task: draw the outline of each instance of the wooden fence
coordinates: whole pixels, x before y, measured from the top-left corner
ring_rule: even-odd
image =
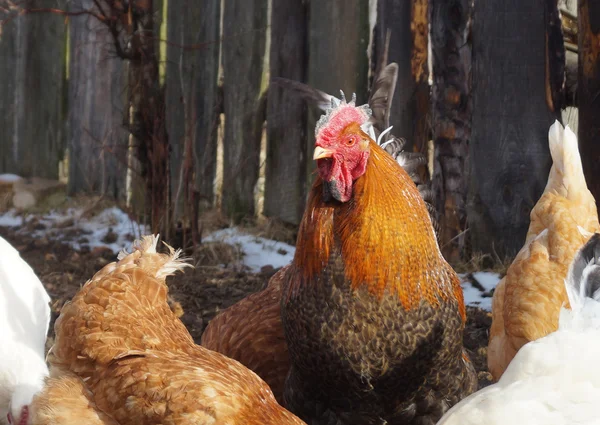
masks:
[[[167,129],[171,151],[171,193],[180,192],[186,148],[193,152],[195,189],[204,205],[211,205],[219,195],[224,209],[235,218],[255,214],[255,187],[259,177],[261,140],[266,123],[267,146],[263,213],[293,224],[299,223],[314,165],[310,158],[316,114],[290,94],[267,84],[271,75],[303,81],[332,94],[357,92],[358,102],[366,101],[370,76],[382,52],[386,34],[390,33],[389,60],[399,63],[400,73],[391,118],[395,133],[410,140],[415,149],[425,150],[430,139],[435,140],[438,187],[449,222],[459,224],[446,238],[454,240],[470,224],[477,250],[509,255],[521,246],[530,209],[544,187],[550,162],[546,139],[547,129],[560,110],[547,102],[548,9],[553,0],[539,0],[524,8],[518,0],[498,4],[475,0],[474,11],[469,0],[292,0],[155,0],[154,8],[163,39],[157,46],[163,50]],[[122,200],[125,196],[128,136],[122,124],[125,111],[127,64],[111,54],[110,35],[88,16],[64,17],[48,14],[24,15],[1,27],[0,46],[0,171],[57,178],[58,165],[68,151],[70,193],[103,192]],[[213,192],[217,165],[217,136],[220,117],[224,117],[222,194]],[[453,64],[439,69],[431,99],[427,62],[434,60]],[[463,173],[458,191],[447,173]],[[43,0],[48,7],[65,7],[65,0]],[[433,59],[426,46],[432,24]],[[488,234],[504,240],[490,247]],[[456,89],[466,97],[452,104]],[[445,125],[433,129],[431,115]],[[443,73],[457,71],[449,79]],[[454,165],[447,168],[449,154]]]

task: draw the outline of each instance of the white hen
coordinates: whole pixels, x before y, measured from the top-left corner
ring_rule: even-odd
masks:
[[[584,425],[600,424],[598,409],[600,401],[600,369],[596,366],[600,355],[600,234],[595,233],[577,253],[570,267],[565,284],[572,310],[561,308],[558,330],[542,338],[524,345],[514,358],[498,382],[467,397],[447,412],[437,425],[471,424],[502,425],[526,424],[531,425]]]
[[[45,359],[45,343],[50,321],[50,298],[42,284],[30,266],[23,260],[18,252],[4,239],[0,236],[0,424],[11,423],[18,425],[26,425],[28,420],[28,407],[34,395],[43,387],[44,378],[49,374]]]

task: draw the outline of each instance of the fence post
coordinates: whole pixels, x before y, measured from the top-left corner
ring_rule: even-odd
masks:
[[[126,194],[125,180],[127,165],[127,133],[122,125],[124,114],[126,81],[125,62],[112,53],[112,37],[105,25],[87,14],[70,18],[70,52],[68,98],[69,105],[68,124],[69,170],[69,193],[89,192],[107,194],[116,198],[124,198]],[[93,0],[83,0],[76,8],[93,9]]]
[[[305,204],[306,188],[306,163],[307,109],[305,102],[289,91],[276,86],[270,86],[268,96],[267,121],[268,140],[267,149],[264,214],[295,225],[300,223]],[[306,3],[301,0],[294,0],[289,2],[274,1],[272,8],[270,71],[271,77],[283,77],[299,81],[305,81],[308,56],[307,48],[308,12]]]
[[[58,164],[64,154],[65,122],[64,92],[65,86],[65,51],[66,45],[64,16],[50,14],[27,14],[22,16],[18,16],[2,27],[0,41],[0,124],[0,172],[12,172],[26,177],[31,176],[50,178],[58,178]],[[65,7],[65,0],[42,1],[40,7]],[[0,11],[0,20],[6,17]],[[9,8],[7,13],[13,13]]]
[[[268,31],[268,0],[225,0],[222,51],[224,74],[224,100],[225,126],[223,146],[224,157],[223,162],[224,171],[222,207],[225,213],[236,221],[253,216],[255,211],[254,198],[254,190],[259,174],[261,137],[265,118],[268,59],[266,47]]]
[[[518,0],[507,0],[501,3],[481,1],[475,1],[473,23],[473,105],[472,134],[469,152],[470,184],[468,198],[468,222],[473,251],[494,254],[501,258],[514,255],[523,245],[530,221],[529,214],[545,187],[551,162],[548,144],[548,130],[553,121],[560,116],[560,106],[552,102],[550,82],[560,80],[560,58],[557,51],[549,51],[546,41],[555,39],[556,34],[549,34],[557,28],[551,25],[541,4],[557,3],[553,0],[541,2],[522,2]]]

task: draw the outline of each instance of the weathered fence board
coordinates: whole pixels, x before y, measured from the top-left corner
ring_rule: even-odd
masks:
[[[195,189],[203,206],[212,206],[214,196],[213,185],[216,169],[216,142],[219,106],[218,89],[220,18],[220,0],[168,0],[167,35],[166,96],[167,125],[171,150],[171,175],[173,199],[176,208],[175,217],[179,219],[181,203],[185,197],[183,185],[181,181],[191,177],[185,175],[184,157],[186,142],[191,143],[190,150],[193,154],[193,171],[195,175]]]
[[[579,144],[584,171],[588,186],[597,201],[600,205],[600,102],[598,98],[600,91],[600,5],[597,1],[579,0],[578,20],[579,45],[578,50],[578,86],[577,90],[579,115]]]
[[[339,97],[340,89],[344,91],[349,102],[353,92],[357,93],[357,104],[363,104],[367,101],[369,63],[367,52],[369,37],[369,2],[364,0],[330,0],[310,3],[309,31],[309,50],[308,81],[309,85]],[[309,180],[312,176],[316,165],[312,158],[312,153],[314,149],[314,128],[317,116],[313,113],[309,113],[307,147],[307,163]]]
[[[222,51],[224,73],[224,110],[225,114],[224,151],[223,167],[224,173],[222,206],[226,214],[236,220],[253,215],[255,210],[254,201],[254,190],[259,174],[260,148],[262,130],[265,117],[268,56],[266,49],[268,29],[268,0],[225,0]]]
[[[428,0],[377,0],[377,18],[374,37],[374,54],[372,60],[372,67],[379,63],[384,53],[386,38],[389,33],[389,41],[388,62],[396,62],[399,66],[397,88],[393,99],[390,120],[390,124],[394,126],[394,134],[406,138],[409,150],[412,146],[417,146],[417,150],[422,151],[426,149],[430,131],[428,119],[429,92],[427,60],[428,56]]]
[[[278,218],[287,223],[298,224],[304,211],[306,188],[306,158],[307,108],[304,102],[292,93],[277,86],[271,86],[268,93],[267,124],[268,137],[266,171],[264,213],[268,216]],[[270,65],[270,75],[305,82],[308,47],[308,12],[306,3],[301,0],[289,2],[273,1],[272,11]]]
[[[64,130],[65,122],[64,93],[65,49],[66,43],[64,17],[44,14],[28,14],[17,17],[2,27],[0,38],[0,105],[0,172],[11,172],[26,176],[36,176],[50,178],[58,178],[58,162],[62,159],[64,151]],[[38,2],[39,7],[50,7],[59,8],[64,6],[64,1],[48,0]],[[0,20],[7,17],[0,13]]]
[[[547,58],[545,43],[548,28],[541,2],[522,2],[518,0],[508,0],[503,2],[475,1],[473,24],[473,114],[470,150],[470,185],[468,199],[468,221],[473,251],[497,254],[501,258],[515,254],[522,247],[529,224],[529,213],[544,189],[548,175],[550,160],[547,135],[549,127],[557,116],[547,102],[546,94],[549,89],[545,81]]]
[[[471,95],[470,91],[471,63],[471,47],[468,41],[471,9],[469,0],[432,0],[431,5],[431,33],[434,83],[432,93],[433,97],[432,118],[435,155],[433,186],[436,195],[437,207],[440,214],[442,252],[449,261],[458,261],[464,247],[467,213],[466,209],[467,187],[465,175],[469,141],[471,134]]]
[[[127,168],[127,133],[123,125],[126,91],[126,63],[113,53],[113,39],[106,26],[93,17],[83,15],[72,18],[70,22],[70,50],[68,102],[69,189],[70,193],[84,192],[106,194],[117,199],[124,199],[126,195],[125,180]],[[75,7],[93,9],[93,0],[83,0]]]

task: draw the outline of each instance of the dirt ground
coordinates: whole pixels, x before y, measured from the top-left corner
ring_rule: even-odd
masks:
[[[209,321],[221,310],[235,303],[249,294],[265,287],[269,278],[277,271],[268,265],[258,274],[221,267],[215,264],[198,266],[168,280],[170,294],[177,308],[181,307],[183,311],[181,318],[195,340],[199,343],[201,335]],[[53,324],[64,303],[71,299],[85,281],[106,264],[116,260],[115,254],[107,248],[98,248],[90,250],[75,251],[67,244],[42,238],[29,237],[27,229],[9,228],[0,227],[0,235],[12,243],[39,276],[53,301],[51,330],[48,345],[53,341]],[[487,372],[486,361],[486,350],[491,319],[490,313],[476,307],[467,307],[468,321],[464,336],[464,343],[479,374],[480,387],[491,384],[491,375]],[[201,263],[211,263],[204,258]],[[74,238],[82,235],[69,235]]]

